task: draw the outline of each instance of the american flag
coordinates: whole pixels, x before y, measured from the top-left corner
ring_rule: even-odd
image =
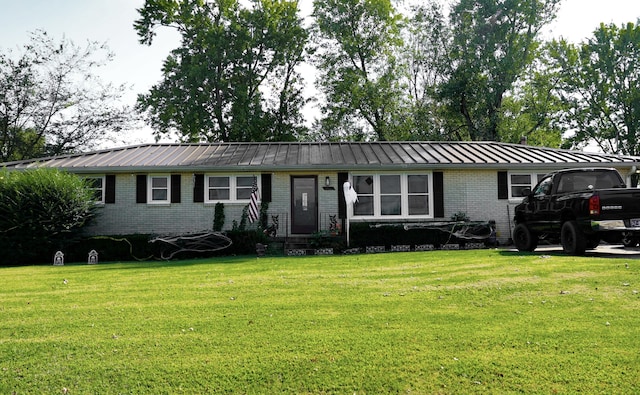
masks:
[[[257,177],[254,177],[250,199],[248,214],[248,216],[250,223],[254,222],[258,219],[259,215],[259,211],[258,207],[259,201],[259,192],[257,184]]]

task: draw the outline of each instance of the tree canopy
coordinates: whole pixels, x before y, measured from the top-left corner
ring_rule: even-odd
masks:
[[[301,111],[303,103],[301,79],[296,67],[302,62],[308,33],[301,25],[296,2],[284,0],[254,0],[243,2],[232,0],[170,2],[159,0],[147,0],[139,12],[141,17],[134,23],[142,44],[152,45],[156,26],[175,27],[182,37],[181,46],[173,50],[164,63],[162,80],[146,94],[139,97],[139,109],[146,112],[157,137],[176,132],[181,140],[189,142],[206,141],[279,141],[294,140],[305,133]]]
[[[30,41],[22,47],[18,54],[8,49],[0,53],[0,161],[18,160],[41,156],[60,154],[95,148],[99,144],[112,139],[133,120],[129,109],[117,104],[125,88],[104,84],[97,78],[95,69],[111,59],[111,55],[106,45],[95,42],[87,42],[85,46],[80,46],[65,38],[57,40],[42,31],[32,33]]]
[[[640,22],[621,26],[601,24],[594,32],[593,36],[584,42],[575,45],[559,39],[549,45],[550,56],[554,59],[555,72],[559,75],[559,82],[555,89],[563,104],[563,111],[558,115],[559,122],[567,135],[566,147],[581,148],[590,143],[595,143],[602,152],[636,155],[640,154],[640,79]]]
[[[555,17],[560,0],[511,1],[489,0],[459,0],[452,8],[450,15],[450,24],[453,34],[452,43],[449,53],[451,69],[445,83],[439,88],[440,98],[444,101],[449,115],[450,131],[456,134],[456,140],[499,140],[499,131],[503,101],[527,68],[533,62],[540,40],[539,31]]]
[[[396,11],[389,0],[315,0],[313,15],[315,19],[314,33],[317,64],[319,70],[323,77],[318,80],[318,87],[327,99],[322,108],[323,116],[319,124],[322,133],[327,139],[340,138],[387,140],[397,138],[397,125],[402,96],[399,75],[400,68],[396,61],[394,51],[401,43],[400,29],[401,17]]]

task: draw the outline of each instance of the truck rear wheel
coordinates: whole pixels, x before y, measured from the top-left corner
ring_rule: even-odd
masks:
[[[524,252],[530,252],[534,251],[537,247],[538,243],[538,239],[536,235],[532,233],[526,225],[522,224],[518,224],[514,229],[513,234],[513,240],[516,247],[519,251]]]
[[[567,221],[562,225],[561,232],[561,242],[564,252],[571,255],[582,255],[585,253],[587,242],[585,235],[579,227],[576,221]]]

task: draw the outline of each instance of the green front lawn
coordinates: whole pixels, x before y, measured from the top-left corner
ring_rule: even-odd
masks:
[[[552,256],[488,250],[342,256],[257,258],[247,257],[187,261],[0,268],[0,394],[50,393],[149,393],[324,393],[350,394],[411,393],[638,393],[640,389],[640,260]]]

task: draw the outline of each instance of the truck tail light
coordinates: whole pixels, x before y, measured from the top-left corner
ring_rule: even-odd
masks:
[[[598,195],[594,195],[590,197],[589,202],[589,211],[590,215],[599,215],[600,213],[600,199]]]

